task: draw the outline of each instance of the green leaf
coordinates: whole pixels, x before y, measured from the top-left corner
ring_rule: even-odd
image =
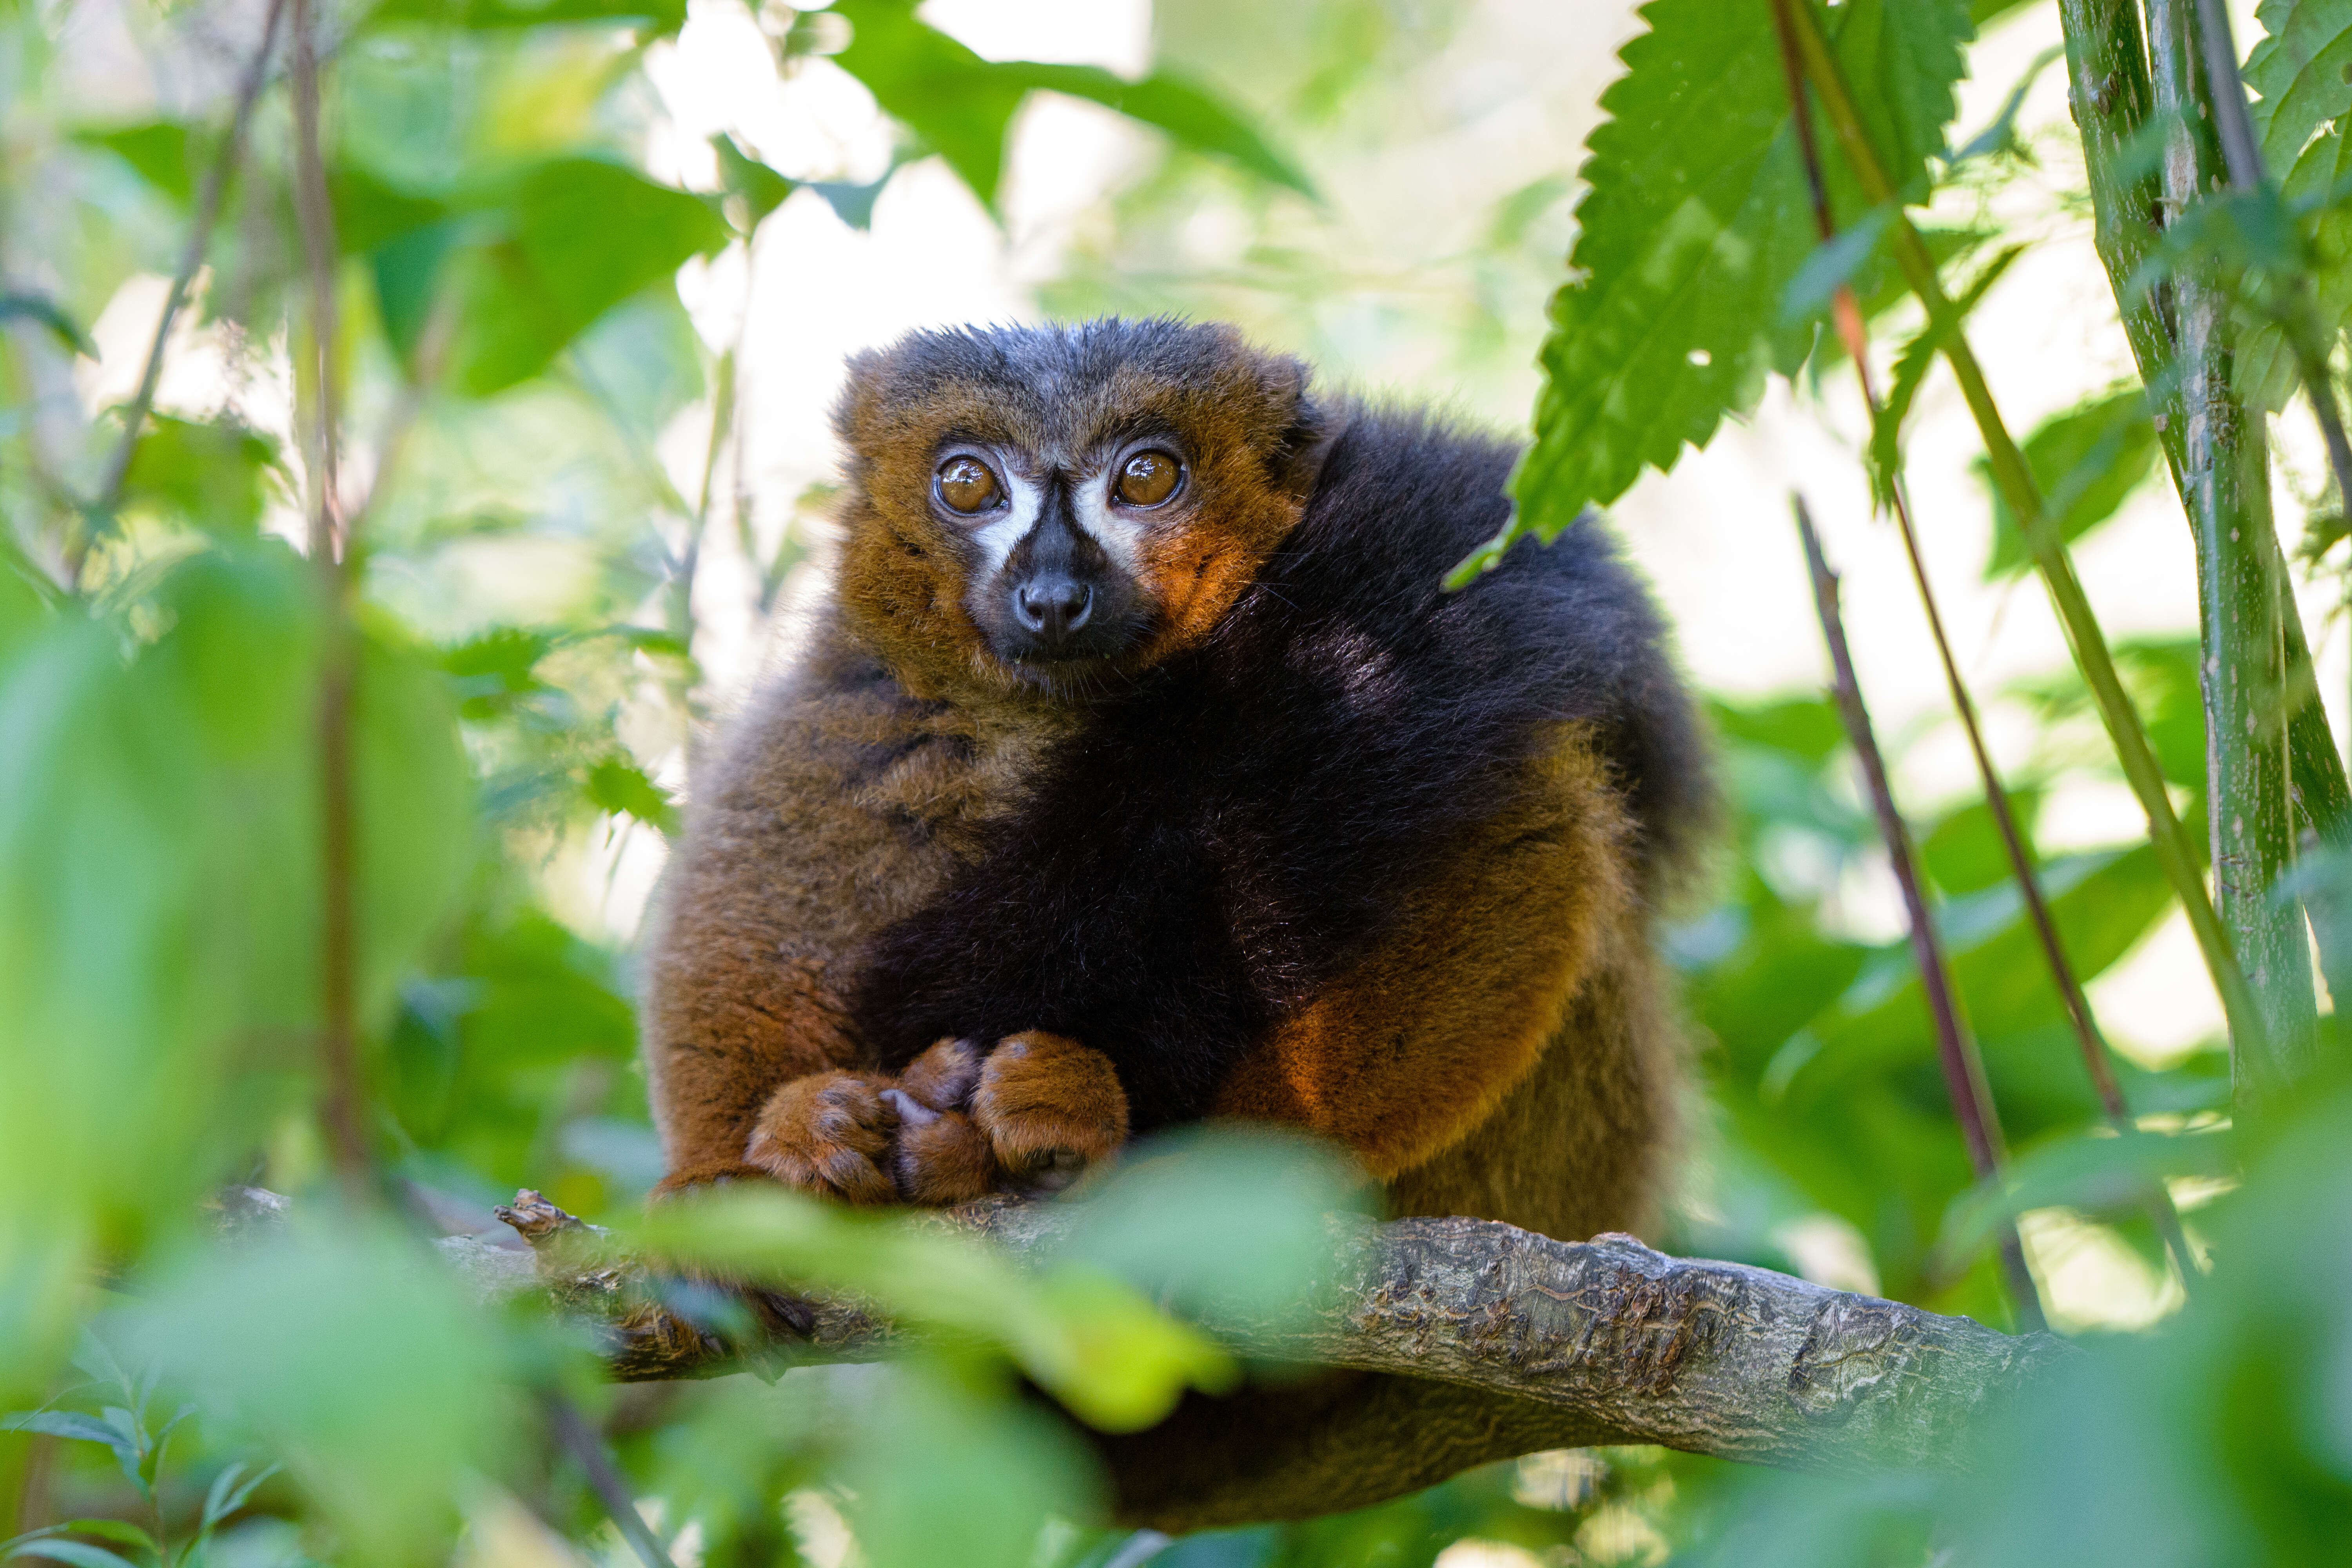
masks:
[[[2149,477],[2158,452],[2158,438],[2139,388],[2134,386],[2108,394],[2041,423],[2021,446],[2045,500],[2047,526],[2054,526],[2057,541],[2068,544],[2114,515],[2132,492]],[[2031,566],[2032,552],[2011,509],[1990,479],[1989,468],[1980,457],[1973,464],[1993,495],[1994,538],[1985,574],[1989,581],[2015,575]]]
[[[78,354],[93,359],[100,357],[98,348],[79,325],[62,308],[46,295],[25,291],[0,293],[0,321],[14,318],[30,320],[45,327],[62,346]]]
[[[454,351],[457,384],[471,395],[487,395],[536,374],[605,311],[652,284],[667,279],[692,256],[715,252],[731,238],[728,224],[703,198],[654,184],[616,163],[585,158],[551,161],[531,169],[495,210],[504,232],[499,241],[472,254],[462,326]]]
[[[109,149],[125,161],[145,182],[177,204],[184,206],[192,200],[199,173],[198,161],[210,151],[180,122],[163,121],[81,133],[77,140]]]
[[[747,235],[790,195],[796,183],[745,153],[729,134],[718,134],[709,139],[718,159],[721,179],[728,192],[744,203],[749,220],[737,226]]]
[[[1474,560],[1488,566],[1520,531],[1553,538],[1591,504],[1612,501],[1646,468],[1670,468],[1685,445],[1705,445],[1725,416],[1752,407],[1769,371],[1793,372],[1812,344],[1812,320],[1783,320],[1780,306],[1818,241],[1808,183],[1790,125],[1785,78],[1768,0],[1654,0],[1641,10],[1649,30],[1622,51],[1628,68],[1601,100],[1608,117],[1591,135],[1570,281],[1554,296],[1542,361],[1547,381],[1535,415],[1535,438],[1515,478],[1516,515],[1507,533]],[[1927,158],[1941,147],[1971,29],[1965,8],[1952,0],[1852,0],[1831,14],[1833,45],[1881,155],[1907,201],[1925,195]],[[1828,154],[1834,207],[1850,223],[1863,211],[1832,150]]]
[[[125,479],[124,504],[153,508],[206,531],[231,537],[251,538],[255,532],[266,501],[265,477],[278,467],[277,446],[267,437],[237,426],[193,422],[164,415],[152,415],[149,427],[141,437]]]
[[[1874,417],[1867,457],[1874,500],[1882,507],[1891,506],[1895,484],[1901,468],[1900,434],[1903,422],[1946,342],[1958,331],[1991,287],[2023,250],[2022,246],[2012,246],[2000,252],[1984,268],[1948,313],[1930,322],[1910,340],[1898,357],[1890,391]]]
[[[1167,132],[1185,146],[1228,159],[1251,174],[1313,198],[1316,193],[1304,175],[1239,114],[1192,83],[1163,73],[1132,83],[1097,67],[1033,62],[992,62],[917,18],[912,0],[840,0],[830,9],[851,23],[852,40],[835,61],[866,85],[887,113],[907,125],[943,158],[985,204],[993,206],[1002,172],[1006,128],[1028,91],[1053,90],[1095,101]]]
[[[2263,0],[2255,11],[2264,34],[2250,52],[2242,76],[2259,98],[2249,108],[2266,168],[2289,207],[2315,214],[2306,220],[2315,300],[2322,331],[2331,341],[2352,322],[2352,209],[2342,201],[2347,177],[2352,175],[2352,142],[2347,142],[2345,116],[2352,113],[2352,0]],[[2296,373],[2280,324],[2266,321],[2252,326],[2240,348],[2236,379],[2243,395],[2273,411],[2283,406],[2296,384]]]
[[[1136,1430],[1161,1418],[1188,1386],[1222,1390],[1234,1376],[1230,1362],[1200,1333],[1160,1314],[1134,1289],[1090,1265],[1070,1264],[1034,1278],[985,1245],[898,1220],[868,1216],[781,1189],[724,1190],[664,1204],[627,1231],[657,1253],[736,1277],[791,1287],[846,1292],[872,1300],[898,1319],[966,1335],[1003,1349],[1080,1417],[1108,1430]]]
[[[418,22],[478,29],[565,24],[640,24],[656,37],[677,33],[686,18],[686,0],[384,0],[367,17],[372,27],[388,22]]]
[[[139,1568],[129,1560],[111,1551],[91,1544],[58,1538],[37,1541],[0,1552],[0,1559],[41,1558],[69,1564],[76,1568]]]
[[[534,674],[537,665],[557,643],[553,633],[514,627],[496,627],[445,652],[441,664],[456,680],[462,699],[461,716],[468,720],[487,720],[510,711],[520,699],[549,689]]]
[[[1182,146],[1224,158],[1271,184],[1286,187],[1316,201],[1321,198],[1306,175],[1267,143],[1260,131],[1197,85],[1161,72],[1132,83],[1099,68],[1079,65],[1007,62],[992,68],[995,73],[1034,89],[1056,91],[1100,103],[1137,121],[1166,132]]]
[[[590,769],[584,785],[588,796],[601,810],[614,815],[625,815],[656,828],[666,836],[675,835],[680,823],[677,808],[667,794],[631,760],[616,756],[604,759]]]
[[[26,1431],[78,1441],[92,1442],[113,1449],[130,1448],[135,1453],[136,1444],[105,1421],[86,1415],[64,1411],[13,1412],[0,1416],[0,1430]]]

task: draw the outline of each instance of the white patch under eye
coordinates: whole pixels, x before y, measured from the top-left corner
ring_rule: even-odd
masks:
[[[1073,488],[1073,512],[1079,526],[1100,544],[1116,563],[1129,576],[1139,576],[1141,571],[1140,541],[1147,529],[1139,519],[1119,515],[1108,503],[1109,491],[1116,474],[1107,468],[1086,479]]]
[[[1004,465],[998,469],[1007,490],[1007,505],[979,528],[971,530],[967,536],[980,554],[979,563],[971,574],[972,582],[984,583],[992,579],[1016,544],[1037,521],[1043,502],[1043,488]]]

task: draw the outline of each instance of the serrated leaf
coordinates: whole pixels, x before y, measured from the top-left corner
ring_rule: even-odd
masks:
[[[2352,112],[2352,0],[2263,0],[2255,14],[2265,34],[2250,53],[2242,76],[2258,98],[2249,108],[2265,165],[2289,208],[2319,209],[2305,236],[2316,264],[2311,268],[2321,324],[2331,339],[2352,321],[2352,214],[2339,202],[2342,183],[2352,171],[2352,145],[2347,145],[2343,117]],[[2249,330],[2240,349],[2236,377],[2242,394],[2268,410],[2282,407],[2296,384],[2293,360],[2280,325],[2266,321]]]
[[[1641,13],[1649,28],[1622,52],[1628,70],[1601,98],[1608,117],[1591,137],[1571,281],[1553,298],[1533,442],[1516,476],[1514,530],[1553,538],[1590,504],[1615,500],[1646,468],[1669,468],[1685,446],[1704,445],[1725,416],[1752,407],[1769,371],[1793,372],[1811,344],[1813,318],[1783,319],[1780,305],[1817,242],[1816,222],[1793,129],[1769,0],[1653,0]],[[1926,158],[1941,148],[1972,26],[1957,0],[1851,0],[1832,13],[1832,44],[1882,158],[1907,201],[1926,195]],[[1833,150],[1826,154],[1833,208],[1850,224],[1863,209]]]
[[[614,815],[625,815],[652,826],[667,836],[676,833],[679,824],[678,811],[667,794],[636,764],[622,757],[605,758],[590,770],[584,785],[590,799],[602,810]]]

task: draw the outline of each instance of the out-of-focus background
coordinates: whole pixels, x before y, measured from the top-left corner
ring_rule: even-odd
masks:
[[[919,96],[886,103],[902,7],[871,0],[810,11],[696,0],[658,26],[600,0],[394,0],[323,11],[344,506],[364,513],[366,655],[426,687],[362,757],[362,865],[385,873],[361,979],[377,1157],[457,1229],[524,1182],[591,1218],[630,1212],[660,1170],[634,1055],[633,948],[700,752],[792,645],[824,575],[835,458],[827,419],[846,354],[920,326],[1165,312],[1224,321],[1312,363],[1322,384],[1522,432],[1541,384],[1536,356],[1576,235],[1582,147],[1641,18],[1617,0],[934,0],[913,14],[978,57],[1181,80],[1232,113],[1128,114],[1079,92],[1013,89],[1003,149]],[[1838,730],[1788,496],[1805,495],[1840,572],[1863,683],[1924,852],[2011,1143],[2060,1163],[2100,1119],[2003,869],[1895,533],[1871,505],[1860,389],[1833,353],[1608,510],[1714,707],[1735,813],[1720,877],[1672,934],[1701,1047],[1690,1177],[1663,1243],[2011,1323],[1992,1256],[1961,1209],[1971,1181],[1904,950],[1901,906]],[[267,87],[107,526],[90,521],[262,19],[258,0],[9,0],[0,79],[0,283],[28,306],[6,319],[0,501],[28,578],[73,583],[136,649],[257,623],[274,589],[268,540],[305,540],[305,324],[295,121],[281,80]],[[35,1392],[85,1313],[59,1280],[236,1163],[270,1187],[313,1191],[328,1168],[299,1038],[310,1006],[255,1000],[310,984],[310,896],[262,897],[273,855],[304,839],[257,781],[304,746],[300,706],[239,686],[240,751],[147,721],[183,700],[65,650],[15,674],[20,862],[9,888],[56,923],[8,949],[21,1037],[99,1041],[8,1092],[19,1196],[78,1182],[74,1226],[27,1229],[62,1262],[18,1291]],[[2221,1011],[2032,574],[2000,560],[1978,432],[1948,378],[1921,390],[1906,458],[1928,568],[2144,1128],[2177,1135],[2227,1121]],[[1970,335],[2020,435],[2137,381],[2098,257],[2053,5],[1982,5],[1951,143],[2011,121],[1943,182],[1924,221],[2027,247],[1972,316]],[[1356,1522],[1181,1542],[1165,1563],[1663,1562],[1727,1468],[1633,1451],[1537,1456]],[[890,1561],[887,1527],[853,1546],[856,1490],[807,1437],[813,1410],[733,1379],[686,1405],[623,1407],[609,1428],[679,1561]],[[2192,821],[2203,784],[2192,544],[2150,437],[2074,559]],[[2020,1223],[2053,1324],[2078,1334],[2145,1328],[2179,1311],[2184,1281],[2144,1218],[2054,1200]],[[612,1532],[570,1544],[443,1476],[409,1493],[466,1516],[471,1562],[620,1552]],[[282,1500],[221,1562],[294,1561],[358,1530],[366,1510]],[[103,1468],[13,1458],[28,1527],[111,1502]],[[2294,412],[2273,426],[2282,537],[2328,504],[2318,440]],[[2329,717],[2342,724],[2348,668],[2333,567],[2296,575]],[[1033,1543],[1035,1562],[1079,1562],[1096,1538],[1069,1524]],[[299,629],[252,654],[251,673],[313,656]],[[2223,1181],[2174,1180],[2192,1236]],[[96,740],[55,714],[105,700]],[[124,971],[168,975],[98,1005]]]

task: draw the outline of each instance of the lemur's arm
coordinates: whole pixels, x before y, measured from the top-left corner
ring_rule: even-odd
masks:
[[[665,920],[650,958],[646,1047],[656,1116],[671,1165],[662,1191],[758,1175],[859,1203],[893,1200],[887,1152],[898,1118],[835,990],[857,944],[925,875],[888,821],[861,803],[856,787],[861,759],[889,749],[898,715],[892,704],[856,690],[782,695],[770,711],[751,717],[736,749],[717,763],[664,891]]]
[[[1402,892],[1406,917],[1375,951],[1285,1019],[1242,1063],[1219,1096],[1217,1114],[1298,1124],[1349,1146],[1373,1177],[1386,1180],[1423,1163],[1470,1132],[1529,1070],[1560,1022],[1565,1004],[1637,905],[1628,818],[1600,763],[1573,733],[1539,765],[1539,784],[1528,805],[1472,830],[1437,884]]]

